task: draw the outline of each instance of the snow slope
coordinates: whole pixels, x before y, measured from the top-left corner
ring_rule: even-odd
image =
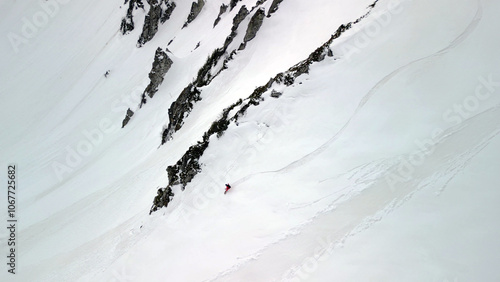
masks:
[[[260,105],[251,108],[219,138],[213,137],[200,161],[203,169],[184,190],[174,189],[175,196],[169,206],[148,216],[157,188],[168,184],[165,170],[198,141],[225,107],[251,94],[254,89],[300,61],[329,39],[338,27],[364,15],[373,1],[284,0],[275,14],[265,20],[259,32],[212,83],[202,89],[201,98],[172,140],[160,147],[161,134],[168,121],[168,109],[214,49],[222,46],[240,6],[254,7],[256,1],[241,0],[236,8],[225,14],[217,27],[211,28],[223,1],[208,1],[196,20],[181,30],[192,2],[178,2],[171,19],[159,28],[158,34],[141,48],[135,47],[146,13],[139,9],[134,12],[135,30],[126,35],[119,34],[119,24],[126,10],[120,1],[72,1],[52,7],[52,13],[28,41],[14,48],[7,36],[12,32],[22,35],[23,23],[45,9],[36,1],[0,3],[0,34],[6,35],[0,43],[0,89],[2,130],[0,152],[3,168],[9,163],[18,164],[18,268],[15,276],[1,270],[0,281],[496,281],[500,278],[495,271],[499,262],[498,193],[500,106],[499,40],[495,37],[500,3],[482,0],[400,1],[380,0],[370,14],[332,43],[333,56],[312,65],[309,73],[299,77],[292,86],[273,85],[283,96],[274,99],[267,90]],[[168,47],[173,64],[157,94],[142,107],[124,129],[119,129],[127,107],[135,107],[147,83],[155,49]],[[238,46],[250,17],[246,18],[232,46]],[[5,254],[8,233],[2,228],[0,239]],[[227,181],[234,187],[225,196],[222,192]],[[272,1],[263,4],[267,11]],[[3,192],[0,201],[7,202]]]

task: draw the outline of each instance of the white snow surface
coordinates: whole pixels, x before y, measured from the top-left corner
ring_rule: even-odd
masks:
[[[182,30],[192,1],[176,1],[177,8],[151,41],[136,48],[146,12],[141,9],[134,11],[135,30],[123,36],[118,29],[127,7],[122,1],[9,1],[0,2],[0,98],[0,147],[2,192],[0,196],[2,225],[7,225],[7,164],[17,164],[17,263],[15,276],[7,272],[8,230],[0,227],[2,265],[0,281],[500,281],[500,228],[498,223],[500,192],[500,41],[498,34],[500,2],[484,0],[380,0],[370,14],[332,43],[333,56],[315,64],[290,87],[274,84],[273,89],[284,94],[272,99],[270,90],[263,95],[264,99],[219,138],[212,135],[209,146],[200,160],[203,169],[183,191],[176,185],[170,206],[148,215],[156,190],[169,184],[165,168],[173,164],[195,143],[227,107],[303,59],[329,39],[339,26],[365,15],[372,0],[283,0],[277,12],[265,20],[257,35],[202,92],[201,98],[172,140],[160,147],[162,130],[168,123],[168,107],[195,76],[211,52],[222,46],[240,6],[254,7],[257,1],[244,0],[223,15],[218,26],[211,28],[223,1],[209,0],[196,20]],[[120,128],[127,108],[136,109],[158,46],[164,49],[168,46],[173,64],[155,96],[139,109],[125,128]],[[243,22],[230,49],[238,48],[254,10]],[[12,45],[12,33],[24,39]],[[234,187],[224,196],[224,183]],[[267,11],[272,1],[263,4]]]

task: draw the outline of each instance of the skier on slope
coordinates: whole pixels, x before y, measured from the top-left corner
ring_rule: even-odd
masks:
[[[224,194],[228,193],[227,192],[231,187],[229,184],[225,184],[226,188]]]

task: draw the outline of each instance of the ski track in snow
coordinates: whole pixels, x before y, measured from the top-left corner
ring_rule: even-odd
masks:
[[[430,55],[412,61],[398,68],[383,78],[365,94],[351,116],[343,126],[326,142],[311,152],[278,170],[257,172],[239,179],[234,182],[237,185],[243,183],[257,175],[272,173],[278,173],[287,172],[292,169],[302,166],[322,153],[334,143],[348,127],[354,119],[366,104],[374,95],[374,94],[397,75],[413,66],[415,64],[423,61],[437,58],[445,54],[457,46],[462,42],[469,37],[469,36],[477,27],[483,16],[483,10],[481,0],[477,0],[477,10],[474,17],[469,24],[449,45],[438,51]],[[250,145],[246,148],[249,149]]]
[[[350,228],[345,228],[346,234],[337,238],[334,247],[342,246],[347,239],[369,228],[374,224],[409,200],[417,192],[427,187],[435,185],[440,179],[445,178],[445,184],[441,186],[436,194],[440,194],[459,172],[466,168],[469,162],[496,137],[500,134],[500,129],[495,129],[493,133],[471,149],[466,151],[450,162],[441,174],[434,173],[421,179],[414,179],[408,186],[414,189],[408,188],[394,195],[390,191],[387,198],[381,201],[381,204],[371,211],[358,217],[349,224]],[[310,153],[277,170],[258,172],[244,177],[234,182],[237,186],[251,178],[261,174],[286,172],[301,166],[312,160],[327,149],[337,140],[367,103],[381,88],[399,74],[420,62],[428,60],[433,60],[444,55],[458,46],[472,34],[482,19],[483,11],[481,1],[477,0],[477,10],[474,17],[466,28],[446,47],[430,55],[412,61],[398,68],[383,78],[365,94],[349,119],[333,137]],[[321,216],[326,216],[333,211],[337,211],[336,206],[346,202],[349,206],[365,189],[361,191],[351,191],[338,197],[323,210],[302,224],[285,233],[283,237],[261,249],[227,270],[221,272],[213,278],[205,281],[217,281],[224,280],[231,281],[230,275],[253,262],[258,263],[259,258],[265,256],[266,251],[280,244],[286,244],[286,240],[294,240],[299,243],[301,231],[315,224]],[[303,208],[314,204],[338,194],[353,186],[347,186],[336,192],[305,205],[289,208],[292,209]],[[362,173],[369,164],[364,164],[352,170],[353,176],[357,174],[367,175],[373,171]],[[299,264],[286,271],[282,279],[289,279],[290,275],[294,276],[301,265]],[[384,185],[385,180],[381,177],[367,182],[371,191],[375,185]],[[461,124],[452,132],[445,134],[444,139],[460,132],[465,125]],[[385,160],[380,163],[376,164],[375,167],[385,166],[393,161]],[[482,114],[478,114],[471,119],[476,118]],[[333,177],[320,182],[337,178]],[[366,182],[357,179],[358,183]],[[392,170],[386,168],[386,172]],[[355,199],[350,200],[353,196]],[[334,234],[342,234],[338,232]]]
[[[472,159],[484,149],[495,138],[500,135],[500,123],[491,125],[491,132],[485,136],[478,135],[475,139],[476,143],[451,160],[443,164],[439,153],[433,153],[426,162],[435,163],[440,169],[437,173],[432,170],[433,166],[423,165],[418,168],[410,182],[402,183],[394,189],[388,189],[384,177],[380,177],[371,181],[367,188],[360,191],[350,191],[335,199],[325,208],[303,223],[284,233],[281,238],[267,245],[237,264],[206,281],[234,281],[231,275],[247,267],[246,273],[258,273],[257,269],[262,268],[267,263],[271,263],[276,256],[272,254],[275,249],[284,250],[291,248],[299,248],[303,245],[307,246],[298,253],[306,254],[311,251],[310,244],[304,244],[312,239],[306,234],[315,234],[318,242],[322,238],[329,238],[328,242],[330,243],[323,253],[330,253],[345,244],[348,239],[368,229],[411,199],[413,195],[423,189],[437,186],[437,194],[442,193],[446,187],[459,173],[465,169]],[[497,106],[474,116],[457,126],[450,129],[436,146],[436,151],[446,150],[454,139],[463,139],[463,135],[467,135],[477,127],[477,122],[482,124],[492,119],[490,115],[500,121],[500,105]],[[297,264],[283,271],[282,281],[287,281],[295,276],[302,266],[303,260],[299,260]],[[345,214],[353,210],[359,210],[364,212],[345,219]],[[325,228],[331,222],[340,222],[337,227]],[[351,209],[357,205],[360,209]]]
[[[386,176],[399,173],[400,159],[408,159],[411,153],[385,158],[365,158],[346,168],[307,179],[314,188],[335,187],[307,200],[295,198],[287,204],[280,205],[279,212],[289,212],[301,216],[272,234],[263,232],[244,234],[259,240],[253,249],[231,250],[224,254],[224,267],[214,260],[210,270],[200,269],[203,281],[296,281],[308,259],[316,256],[319,247],[321,256],[333,255],[346,244],[353,245],[352,239],[383,220],[389,221],[391,213],[421,193],[435,197],[445,196],[456,187],[456,177],[474,165],[473,159],[500,136],[500,103],[493,107],[473,115],[455,126],[446,129],[422,164],[417,166],[408,181],[389,187]],[[185,194],[169,209],[172,213],[147,217],[145,212],[136,212],[132,215],[113,214],[114,208],[100,208],[108,205],[133,203],[140,194],[127,188],[158,180],[158,151],[139,149],[140,143],[131,148],[130,152],[142,152],[113,179],[108,178],[101,184],[103,188],[80,192],[43,220],[35,221],[21,230],[20,238],[26,248],[20,250],[21,258],[25,253],[31,279],[40,273],[36,280],[63,280],[102,281],[102,273],[109,271],[114,276],[106,281],[133,281],[136,272],[158,278],[163,274],[143,271],[138,263],[142,255],[161,259],[144,267],[170,267],[169,259],[189,259],[190,246],[167,255],[144,248],[158,240],[165,247],[175,246],[162,241],[171,239],[167,234],[184,211],[183,206],[193,194]],[[228,139],[236,139],[241,150],[230,157],[218,172],[216,161],[212,169],[224,179],[230,173],[236,176],[232,184],[237,186],[259,176],[282,178],[307,172],[315,165],[323,162],[322,156],[334,152],[337,146],[358,124],[372,109],[371,105],[388,84],[423,62],[437,62],[443,56],[454,58],[450,52],[472,35],[483,18],[483,1],[470,0],[465,3],[470,10],[460,26],[467,25],[463,31],[457,30],[446,37],[461,33],[452,40],[428,45],[433,49],[413,55],[408,53],[372,80],[368,80],[349,102],[349,109],[335,125],[335,130],[329,130],[311,145],[289,157],[273,163],[272,170],[250,168],[239,172],[238,161],[253,154],[266,155],[256,149],[261,144],[268,144],[274,133],[284,130],[280,118],[288,114],[288,123],[292,124],[302,117],[284,112],[296,101],[305,101],[308,95],[300,93],[288,100],[284,99],[263,109],[257,120],[250,120],[251,127],[225,132],[233,135]],[[40,128],[35,123],[21,132],[35,131],[43,137],[41,143],[45,149],[30,159],[48,166],[61,149],[51,145],[64,146],[70,136],[69,131],[73,124],[83,125],[79,119],[95,97],[106,81],[104,77],[86,82],[103,57],[107,55],[106,48],[122,42],[121,32],[117,31],[102,39],[102,48],[73,54],[69,61],[74,62],[80,57],[88,56],[77,74],[87,75],[75,80],[67,91],[75,96],[55,103],[54,113],[41,113]],[[35,205],[41,208],[49,201],[48,195],[56,199],[67,192],[86,185],[84,176],[93,174],[101,166],[113,163],[106,160],[112,155],[107,153],[116,143],[100,143],[99,152],[89,157],[61,181],[43,190],[39,190],[22,203],[26,206]],[[149,125],[135,131],[152,132],[163,119],[163,114],[148,115]],[[206,166],[199,182],[221,182],[212,177],[211,166]],[[95,211],[109,211],[102,222],[85,222],[96,217],[87,217]],[[192,269],[186,263],[186,268],[172,268],[173,275],[183,275]],[[178,238],[174,237],[175,243],[190,243],[189,231]],[[97,32],[116,21],[112,11]],[[17,147],[32,147],[35,141],[24,138]],[[238,91],[237,84],[230,84],[225,93]],[[207,241],[213,238],[209,229],[197,228],[200,232],[208,231]],[[90,224],[102,226],[79,231]],[[81,231],[80,236],[60,236]],[[231,261],[230,253],[241,256]],[[229,246],[242,242],[223,242]],[[233,228],[232,224],[220,225],[225,228]],[[137,135],[127,134],[123,137],[133,138]],[[40,252],[40,261],[33,259]],[[312,84],[324,82],[317,78]],[[278,208],[269,205],[274,213]],[[477,11],[472,11],[477,1]],[[219,85],[225,81],[214,80]],[[326,245],[319,242],[326,238]],[[237,7],[247,3],[241,1]],[[330,63],[326,60],[318,65]],[[249,16],[244,23],[248,24]]]
[[[433,54],[427,56],[413,61],[400,67],[389,74],[379,81],[362,99],[352,115],[341,129],[331,138],[327,142],[310,153],[299,159],[280,169],[274,172],[285,172],[289,170],[300,166],[311,160],[316,156],[322,153],[336,141],[346,129],[368,101],[370,100],[375,93],[397,75],[417,63],[426,60],[442,56],[465,40],[476,28],[482,18],[482,6],[480,0],[478,0],[478,6],[477,11],[473,19],[466,29],[446,47]]]

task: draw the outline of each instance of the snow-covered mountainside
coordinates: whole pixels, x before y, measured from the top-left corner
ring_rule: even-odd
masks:
[[[2,192],[0,196],[2,223],[0,242],[3,260],[0,281],[500,281],[500,228],[497,222],[500,197],[500,41],[496,29],[499,25],[500,2],[483,0],[222,0],[10,1],[0,1],[0,68]],[[233,187],[224,195],[225,183]],[[14,177],[15,189],[8,184]]]

